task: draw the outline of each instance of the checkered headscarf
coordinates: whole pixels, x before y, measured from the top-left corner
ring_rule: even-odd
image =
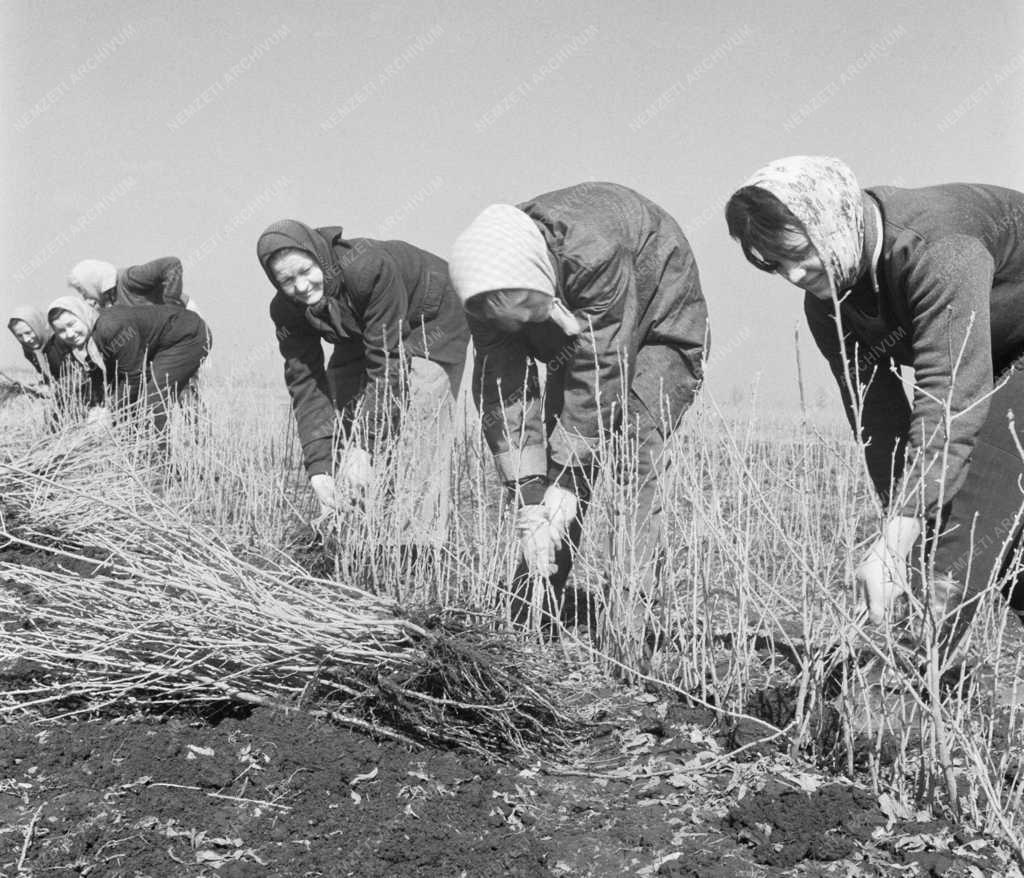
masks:
[[[463,304],[478,294],[505,289],[521,289],[537,291],[555,297],[555,275],[545,240],[534,221],[519,208],[506,204],[495,204],[485,208],[455,242],[449,266],[452,282]]]

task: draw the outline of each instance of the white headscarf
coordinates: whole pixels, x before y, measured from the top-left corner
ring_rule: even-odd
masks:
[[[30,306],[18,306],[13,309],[8,320],[9,329],[14,322],[19,321],[28,325],[35,335],[39,343],[39,349],[45,346],[54,333],[42,311],[38,308]]]
[[[112,264],[104,261],[89,259],[77,263],[71,270],[68,277],[68,284],[78,290],[87,298],[99,300],[104,292],[115,287],[117,283],[117,268]]]
[[[49,375],[49,366],[47,358],[44,353],[44,348],[53,335],[53,330],[42,311],[38,308],[30,306],[18,306],[12,310],[7,324],[13,333],[13,323],[20,322],[26,324],[36,336],[39,345],[31,349],[31,353],[43,375]]]
[[[51,324],[59,312],[68,312],[83,322],[89,331],[88,337],[84,348],[73,349],[73,356],[85,365],[87,355],[94,364],[102,369],[104,365],[104,359],[93,338],[93,330],[99,315],[96,309],[83,298],[76,295],[70,295],[57,298],[49,306],[47,310],[47,319]]]
[[[454,243],[449,269],[453,285],[463,304],[478,294],[505,289],[533,290],[555,298],[556,281],[546,242],[535,222],[523,211],[513,205],[495,204],[484,209]]]

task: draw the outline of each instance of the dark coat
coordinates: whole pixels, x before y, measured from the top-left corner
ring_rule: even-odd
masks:
[[[138,307],[126,305],[114,305],[101,311],[94,326],[92,337],[105,360],[108,381],[115,381],[122,386],[131,398],[137,396],[139,389],[149,378],[146,373],[147,364],[151,365],[161,356],[174,349],[187,347],[196,352],[192,372],[196,370],[209,348],[209,335],[205,322],[197,313],[172,305],[154,305]]]
[[[840,305],[849,362],[857,362],[860,382],[869,388],[861,411],[868,469],[877,490],[888,503],[890,481],[903,477],[905,447],[931,463],[924,477],[925,512],[934,517],[941,496],[943,506],[953,499],[966,477],[976,437],[987,417],[994,378],[1024,352],[1024,193],[994,186],[953,184],[914,189],[887,187],[865,190],[880,210],[883,219],[881,253],[875,273],[870,264],[878,236],[869,219],[865,240],[864,273]],[[805,296],[805,311],[812,334],[838,381],[852,423],[855,413],[848,393],[832,302]],[[911,406],[892,364],[911,366],[916,374],[914,400]],[[902,513],[913,516],[919,502],[911,485]],[[944,409],[947,399],[954,418],[946,425]],[[948,454],[943,477],[943,454],[948,439]]]
[[[314,230],[326,240],[335,269],[325,268],[324,298],[308,309],[278,291],[269,307],[285,366],[285,379],[292,401],[307,471],[310,476],[332,470],[332,442],[335,429],[335,408],[354,410],[361,407],[366,416],[361,419],[371,449],[387,434],[398,432],[407,388],[405,379],[409,357],[423,357],[442,364],[459,364],[465,359],[469,333],[463,310],[450,281],[445,260],[405,242],[343,237],[339,227]],[[326,370],[322,339],[335,347]],[[328,386],[327,368],[331,371],[333,388]]]
[[[630,189],[612,183],[586,183],[539,196],[518,206],[536,223],[547,244],[556,274],[556,296],[571,310],[583,328],[582,335],[570,338],[551,322],[530,324],[514,334],[504,333],[471,316],[470,321],[476,353],[473,387],[485,434],[504,482],[542,475],[554,480],[571,468],[591,465],[599,433],[618,426],[629,390],[649,415],[641,423],[656,425],[667,408],[673,426],[691,404],[701,382],[709,337],[707,311],[694,258],[681,227],[662,208]],[[556,380],[559,402],[546,427],[541,407],[536,362],[547,363],[549,387]],[[550,432],[549,450],[544,437]]]
[[[56,335],[52,335],[45,343],[40,352],[35,349],[22,346],[22,351],[25,358],[32,366],[46,384],[50,384],[60,372],[61,366],[67,353],[67,348]]]
[[[117,287],[105,292],[101,300],[103,305],[141,305],[152,304],[185,307],[190,299],[184,294],[182,285],[183,265],[177,257],[169,256],[156,259],[146,263],[117,270]]]
[[[105,405],[107,395],[107,377],[104,364],[87,360],[83,362],[76,358],[73,350],[60,342],[58,347],[54,347],[54,352],[61,356],[53,370],[54,382],[54,397],[58,412],[65,413],[72,413],[80,407],[89,408]]]

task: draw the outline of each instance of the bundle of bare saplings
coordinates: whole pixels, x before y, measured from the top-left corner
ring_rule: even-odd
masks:
[[[0,463],[0,621],[0,716],[33,711],[52,718],[101,711],[162,710],[230,702],[298,709],[391,738],[461,748],[488,756],[561,751],[573,736],[574,722],[557,708],[539,657],[511,638],[437,614],[429,624],[416,621],[387,600],[352,585],[314,577],[287,555],[257,556],[229,544],[218,532],[152,490],[138,442],[122,442],[111,433],[105,441],[77,441],[64,433]]]

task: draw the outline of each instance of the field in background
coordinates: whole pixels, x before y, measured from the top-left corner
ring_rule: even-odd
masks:
[[[613,527],[619,546],[631,544],[630,530],[645,526],[629,513],[630,495],[605,470],[595,491],[573,586],[588,594],[626,596],[605,606],[598,632],[579,624],[559,631],[551,647],[601,662],[611,672],[654,683],[716,710],[726,723],[760,720],[751,739],[788,742],[794,756],[807,752],[839,772],[865,772],[897,801],[956,816],[1021,848],[1024,773],[1018,717],[997,702],[1008,681],[1021,679],[1019,633],[995,599],[988,600],[973,630],[973,659],[989,672],[960,682],[951,693],[923,683],[906,665],[905,650],[863,624],[852,585],[853,568],[878,522],[858,453],[846,425],[830,419],[772,415],[752,408],[721,410],[707,394],[688,414],[672,448],[673,462],[666,490],[670,537],[662,589],[658,595],[640,595],[629,560],[603,553]],[[507,589],[517,550],[489,454],[477,435],[474,414],[464,406],[456,436],[406,435],[395,448],[365,511],[340,516],[325,547],[309,525],[318,513],[303,475],[289,407],[233,380],[208,381],[197,420],[174,419],[171,466],[156,487],[164,501],[192,520],[212,524],[227,542],[266,556],[287,555],[319,573],[393,599],[408,610],[462,611],[499,628],[507,623]],[[451,447],[450,493],[456,499],[452,519],[433,528],[442,537],[432,545],[410,545],[403,526],[411,503],[428,489],[412,459],[422,448]],[[32,446],[45,432],[41,406],[18,400],[0,410],[0,432],[8,448]],[[651,664],[643,663],[644,643],[631,625],[638,609],[660,638]],[[95,474],[97,490],[130,474],[100,465]]]

